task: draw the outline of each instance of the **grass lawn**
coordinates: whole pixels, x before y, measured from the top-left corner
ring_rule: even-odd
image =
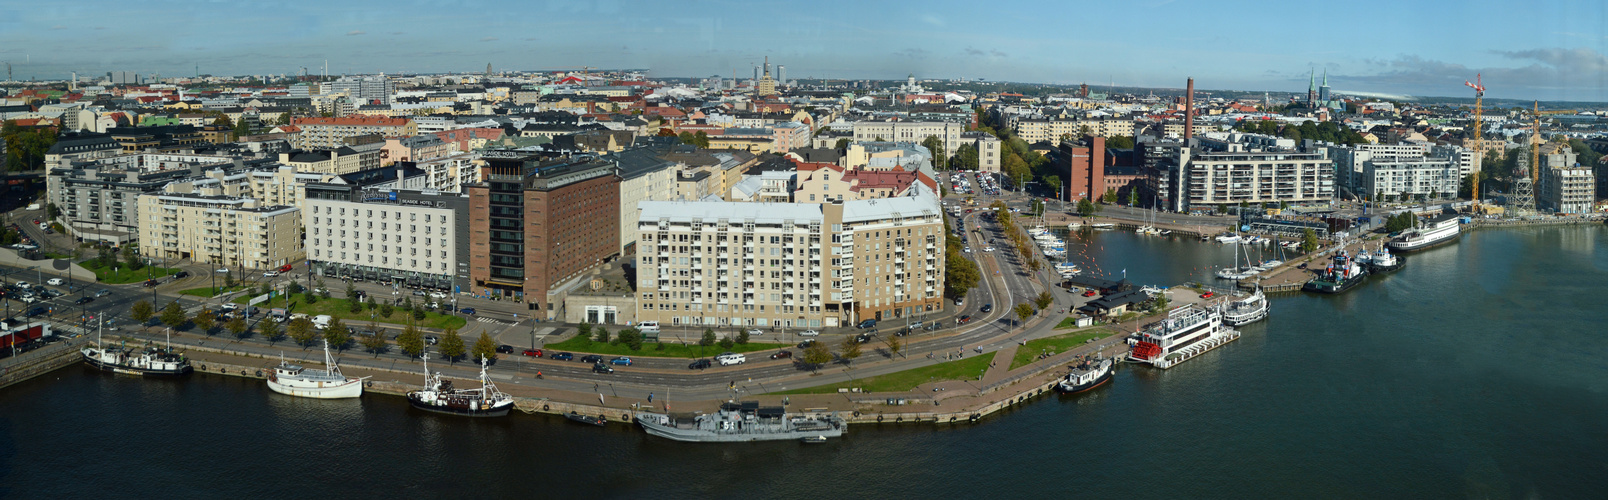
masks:
[[[106,284],[125,284],[142,282],[148,279],[164,277],[176,273],[180,269],[150,266],[136,270],[131,270],[126,265],[114,270],[104,267],[91,267],[88,261],[79,264],[85,268],[95,273],[99,283]]]
[[[851,384],[833,384],[776,392],[770,394],[824,394],[837,393],[839,387],[859,387],[862,392],[905,392],[925,383],[948,380],[975,380],[985,371],[995,355],[994,351],[979,356],[898,372],[859,379]]]
[[[1108,337],[1113,333],[1109,330],[1102,328],[1095,328],[1086,331],[1070,333],[1028,341],[1025,345],[1019,346],[1011,362],[1010,369],[1014,369],[1031,363],[1037,359],[1040,354],[1046,353],[1053,355],[1061,353],[1086,343],[1091,339],[1098,339]]]
[[[697,358],[714,356],[728,351],[717,344],[705,347],[697,345],[695,342],[684,345],[678,342],[663,342],[664,350],[656,350],[656,345],[651,342],[644,342],[640,351],[634,351],[624,344],[613,345],[580,339],[578,336],[561,342],[546,344],[543,348],[550,354],[555,351],[570,351],[595,354],[645,357]],[[747,344],[735,344],[729,351],[736,353],[743,353],[791,347],[791,344],[763,343],[751,342]]]
[[[181,294],[207,298],[214,297],[214,287],[209,286],[183,290],[182,289]],[[241,285],[233,287],[226,287],[220,286],[215,288],[219,295],[237,291],[250,289],[255,287]]]
[[[303,303],[302,294],[295,294],[290,301],[290,311],[310,316],[327,315],[340,319],[350,328],[358,328],[370,321],[370,312],[366,307],[358,313],[350,313],[346,299],[332,297],[327,299],[319,298],[315,303],[308,305]],[[418,323],[419,327],[440,329],[451,328],[461,329],[467,324],[466,318],[426,311],[425,319]],[[390,317],[381,316],[378,308],[373,311],[373,319],[376,323],[405,324],[408,313],[396,307]],[[285,302],[281,294],[258,306],[265,308],[285,308]],[[234,303],[245,304],[258,294],[251,292],[235,299]]]

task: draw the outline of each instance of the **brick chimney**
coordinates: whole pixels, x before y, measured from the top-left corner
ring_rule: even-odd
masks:
[[[1193,122],[1195,110],[1193,104],[1194,86],[1192,78],[1188,78],[1187,83],[1185,101],[1186,110],[1185,115],[1186,122],[1184,125],[1184,139],[1186,143],[1193,136]]]

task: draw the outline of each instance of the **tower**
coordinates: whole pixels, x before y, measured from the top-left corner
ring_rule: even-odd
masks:
[[[1327,80],[1327,70],[1325,70],[1321,86],[1319,88],[1318,99],[1326,105],[1331,100],[1330,93],[1330,87]]]
[[[1195,112],[1193,104],[1194,86],[1192,78],[1188,78],[1186,85],[1184,137],[1185,145],[1187,147],[1189,139],[1192,139],[1194,115]]]
[[[1317,98],[1317,92],[1315,76],[1315,70],[1309,72],[1309,89],[1307,95],[1306,103],[1308,107],[1315,107],[1314,105]]]
[[[492,73],[492,64],[488,62],[485,72],[485,76],[490,77]]]
[[[784,65],[779,65],[777,68],[777,79],[780,85],[785,86],[787,81],[786,74],[786,70]]]

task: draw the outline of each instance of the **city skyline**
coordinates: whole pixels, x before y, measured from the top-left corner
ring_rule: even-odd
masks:
[[[967,4],[939,2],[915,11],[904,5],[867,5],[826,2],[804,12],[792,5],[702,1],[670,5],[611,2],[530,5],[461,3],[421,4],[394,10],[377,3],[358,2],[334,8],[308,3],[186,5],[182,8],[133,9],[107,2],[89,2],[42,11],[10,10],[0,22],[0,59],[11,63],[16,79],[55,79],[120,71],[182,76],[196,73],[222,75],[318,73],[327,59],[330,74],[480,72],[490,62],[495,69],[648,68],[653,77],[748,76],[765,57],[788,68],[790,78],[895,79],[911,74],[924,78],[1177,88],[1184,77],[1194,77],[1201,88],[1304,92],[1309,74],[1326,72],[1336,92],[1461,97],[1463,81],[1483,73],[1491,98],[1608,101],[1608,6],[1583,2],[1555,2],[1522,11],[1493,2],[1407,6],[1368,1],[1340,10],[1249,2],[1201,6],[1164,0],[1141,6],[1024,4],[972,13]]]

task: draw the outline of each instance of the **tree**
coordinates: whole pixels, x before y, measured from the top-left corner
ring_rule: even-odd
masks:
[[[362,306],[360,302],[358,292],[355,287],[354,283],[348,281],[345,292],[345,296],[348,303],[349,312],[354,313],[354,314],[360,312]]]
[[[945,163],[945,145],[944,141],[934,135],[929,135],[921,142],[921,146],[927,148],[932,155],[933,164],[935,168],[942,168]]]
[[[134,320],[142,324],[147,322],[154,316],[154,309],[152,305],[149,301],[141,300],[131,306],[130,314]]]
[[[729,350],[733,348],[736,342],[729,336],[724,336],[719,340],[719,345],[724,349]]]
[[[956,169],[975,171],[979,169],[980,159],[980,155],[975,146],[968,144],[962,144],[957,149],[955,156],[958,162]]]
[[[249,333],[249,326],[246,322],[243,315],[236,315],[225,324],[225,328],[232,334],[238,338],[243,339],[247,337]]]
[[[705,347],[714,345],[717,341],[715,333],[711,328],[706,328],[698,343],[701,346],[705,346]]]
[[[295,294],[303,292],[304,288],[299,282],[293,280],[288,283],[286,289],[286,294]]]
[[[480,359],[495,360],[497,357],[496,349],[498,345],[486,332],[482,332],[473,345],[470,352],[472,359]]]
[[[388,345],[383,334],[376,330],[371,330],[369,334],[363,335],[358,339],[360,344],[367,350],[373,353],[375,358],[387,349]]]
[[[737,344],[744,345],[748,344],[750,340],[750,336],[747,330],[745,329],[738,332],[735,341]]]
[[[1020,303],[1015,306],[1013,310],[1021,321],[1023,322],[1034,315],[1036,311],[1033,305],[1028,303]]]
[[[210,334],[211,330],[216,326],[216,316],[209,310],[204,310],[199,313],[191,320],[196,327],[200,328],[202,332]]]
[[[1040,293],[1034,300],[1034,304],[1038,310],[1047,310],[1054,302],[1054,296],[1047,290]]]
[[[298,317],[290,322],[288,329],[289,335],[293,342],[305,348],[310,345],[317,339],[318,333],[311,321],[305,317]]]
[[[1048,185],[1055,193],[1055,198],[1059,201],[1062,197],[1062,181],[1060,177],[1052,175],[1044,178],[1044,183]]]
[[[825,344],[820,342],[813,342],[803,350],[802,360],[814,369],[831,361],[832,359],[832,354]]]
[[[176,328],[185,323],[188,319],[181,307],[175,300],[164,307],[160,320],[170,328]]]
[[[843,150],[848,148],[852,141],[847,138],[838,139],[834,145],[834,149]]]
[[[894,355],[899,354],[903,346],[902,339],[897,335],[893,335],[886,337],[885,341],[890,351],[890,358]]]
[[[700,130],[694,134],[693,144],[702,149],[708,149],[710,146],[710,139],[706,132]]]
[[[632,328],[625,328],[616,333],[616,339],[619,344],[625,345],[634,351],[642,350],[643,336],[639,330]]]
[[[600,343],[610,343],[610,333],[607,329],[600,326],[596,330],[595,336],[595,340]]]
[[[1106,138],[1105,147],[1109,149],[1131,149],[1135,147],[1135,144],[1133,138],[1129,136],[1116,135]]]
[[[1317,250],[1320,244],[1317,235],[1311,228],[1303,229],[1302,242],[1299,249],[1302,253],[1310,253]]]
[[[330,346],[338,350],[343,349],[351,340],[351,331],[343,324],[339,318],[333,318],[324,329],[324,339],[328,342]]]
[[[1089,199],[1085,198],[1078,201],[1077,210],[1080,215],[1084,217],[1092,216],[1096,211],[1095,205]]]
[[[858,339],[853,336],[845,336],[841,347],[842,351],[841,355],[848,363],[862,354]]]
[[[423,354],[425,348],[422,334],[415,324],[411,321],[409,321],[397,338],[397,343],[400,349],[411,357],[416,358]]]
[[[1137,206],[1139,203],[1139,193],[1138,189],[1130,189],[1129,191],[1128,206]]]
[[[417,307],[412,310],[411,314],[414,321],[423,321],[427,316],[425,309],[422,307]]]
[[[379,314],[383,317],[387,318],[391,317],[394,312],[394,308],[389,302],[383,303],[379,307]]]
[[[438,350],[442,356],[450,361],[455,363],[458,358],[464,356],[466,348],[466,342],[457,332],[456,328],[448,328],[443,332]]]
[[[962,256],[962,252],[952,247],[946,252],[945,273],[945,295],[952,299],[959,299],[964,297],[968,290],[976,286],[981,277],[981,272],[974,260]]]
[[[277,340],[282,334],[278,322],[270,319],[257,322],[257,329],[262,338],[271,344]]]
[[[135,244],[124,244],[120,252],[122,260],[128,264],[128,269],[137,271],[143,267],[143,263],[139,259]]]

